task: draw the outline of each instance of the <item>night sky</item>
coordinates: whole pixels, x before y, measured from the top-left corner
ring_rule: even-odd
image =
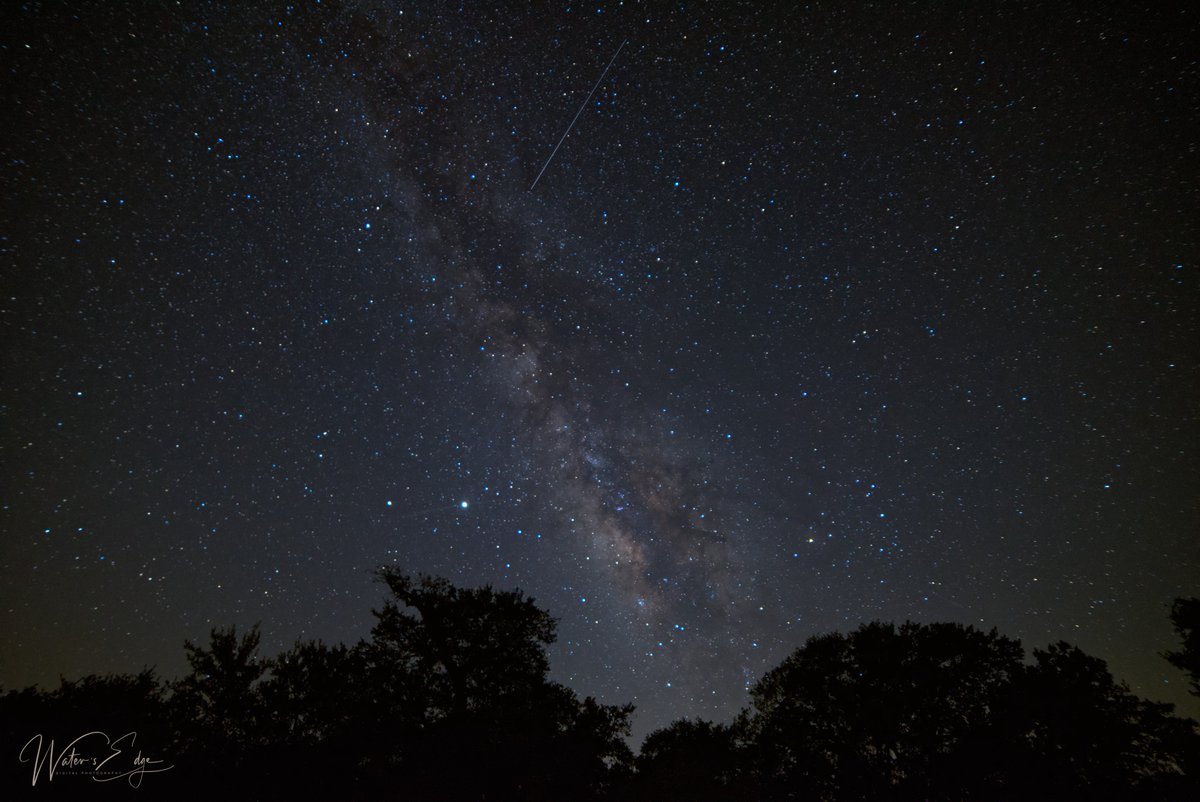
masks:
[[[749,701],[744,689],[812,635],[879,620],[958,620],[1021,638],[1028,648],[1063,638],[1100,657],[1140,695],[1200,708],[1158,651],[1177,646],[1166,612],[1174,596],[1200,594],[1200,522],[1197,142],[1200,26],[1194,11],[1062,3],[707,5],[360,3],[10,4],[0,28],[3,43],[0,554],[0,682],[6,688],[153,665],[168,678],[184,673],[183,639],[204,640],[212,626],[262,624],[267,656],[303,637],[350,643],[367,634],[385,590],[371,575],[381,563],[527,593],[560,620],[551,676],[603,701],[636,703],[635,736],[685,715],[727,720]]]

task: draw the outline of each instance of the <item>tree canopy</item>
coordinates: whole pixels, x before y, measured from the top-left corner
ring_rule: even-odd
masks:
[[[351,645],[303,641],[273,657],[262,657],[260,629],[214,628],[206,645],[184,641],[189,674],[163,682],[150,669],[136,675],[87,676],[47,692],[32,688],[0,695],[0,733],[14,754],[37,732],[64,743],[83,731],[130,732],[172,761],[173,770],[154,780],[177,798],[231,794],[257,798],[283,798],[323,787],[339,798],[400,797],[427,800],[669,800],[1125,798],[1198,798],[1200,741],[1195,722],[1175,716],[1170,705],[1141,700],[1112,676],[1104,662],[1064,642],[1033,650],[1029,658],[1015,639],[953,623],[868,623],[851,632],[815,635],[751,687],[748,707],[729,725],[684,718],[647,736],[636,759],[626,741],[634,707],[601,704],[549,679],[548,646],[555,641],[555,620],[520,591],[457,587],[443,579],[382,568],[377,574],[388,593],[368,638]],[[1177,600],[1171,614],[1184,648],[1164,655],[1196,680],[1196,599]],[[9,762],[4,780],[27,787],[30,764]]]
[[[1171,705],[1142,700],[1113,678],[1105,663],[1066,643],[1054,643],[1028,661],[1019,642],[996,633],[948,623],[894,625],[874,621],[848,633],[814,636],[750,688],[751,706],[727,729],[701,722],[681,721],[649,735],[638,759],[633,796],[639,799],[727,798],[768,800],[838,799],[1195,798],[1200,741],[1195,722],[1173,716]],[[677,777],[703,778],[708,797],[663,782],[666,766]]]
[[[1183,642],[1180,650],[1166,652],[1165,657],[1170,663],[1188,674],[1193,695],[1200,696],[1200,598],[1180,598],[1175,600],[1171,609],[1170,617],[1176,632]]]

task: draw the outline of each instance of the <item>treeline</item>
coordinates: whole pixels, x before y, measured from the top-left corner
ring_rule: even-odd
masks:
[[[412,578],[386,567],[378,573],[392,595],[376,615],[370,638],[351,647],[305,641],[270,659],[259,659],[259,630],[214,629],[207,644],[184,643],[191,673],[168,683],[149,670],[137,675],[89,676],[48,691],[32,688],[0,695],[5,798],[128,792],[130,783],[155,796],[187,797],[457,800],[688,800],[1126,798],[1200,799],[1200,736],[1193,721],[1174,716],[1170,705],[1141,700],[1113,678],[1104,663],[1063,642],[1035,652],[1030,662],[1017,640],[955,624],[868,624],[851,633],[815,636],[751,688],[751,705],[731,724],[681,720],[648,736],[636,757],[626,743],[633,706],[604,705],[549,680],[546,648],[555,638],[555,621],[519,592],[458,588],[439,578]],[[1200,695],[1200,600],[1177,600],[1171,614],[1184,646],[1167,658],[1190,674],[1194,692]],[[97,732],[78,744],[74,768],[63,756],[72,738]],[[98,754],[112,757],[106,775],[87,762]],[[135,731],[134,742],[104,743]]]

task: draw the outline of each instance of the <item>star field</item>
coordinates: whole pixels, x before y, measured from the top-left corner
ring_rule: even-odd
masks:
[[[148,9],[27,3],[9,10],[4,26],[3,334],[0,682],[7,688],[99,671],[183,671],[182,643],[218,625],[262,622],[266,654],[304,637],[350,642],[365,634],[383,592],[370,570],[391,563],[463,584],[522,588],[560,620],[552,673],[582,694],[638,705],[635,736],[683,715],[727,719],[746,703],[745,688],[810,636],[876,619],[950,620],[997,628],[1032,647],[1063,638],[1102,658],[1140,694],[1200,713],[1160,651],[1175,646],[1166,611],[1173,596],[1195,595],[1200,569],[1197,439],[1196,15],[1160,6],[1103,11],[1090,4],[973,6],[518,5],[507,8],[395,3],[179,4]],[[628,39],[533,190],[530,186],[613,53]]]

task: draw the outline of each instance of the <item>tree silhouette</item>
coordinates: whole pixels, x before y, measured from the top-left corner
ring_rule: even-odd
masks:
[[[300,749],[326,743],[353,730],[355,717],[361,713],[349,702],[362,694],[362,690],[353,684],[361,679],[363,662],[361,651],[341,644],[329,646],[319,641],[300,642],[265,663],[266,676],[258,687],[264,713],[264,734],[271,743],[293,749]]]
[[[1021,763],[1012,783],[1022,785],[1025,792],[1099,799],[1117,799],[1151,795],[1153,788],[1180,787],[1178,775],[1189,770],[1200,748],[1194,722],[1172,716],[1173,705],[1142,700],[1111,676],[1105,662],[1061,641],[1044,650],[1034,649],[1035,664],[1027,669],[1013,688],[1009,710],[1015,724],[1008,747]]]
[[[192,760],[180,760],[184,766],[213,765],[236,766],[251,757],[250,750],[262,743],[263,701],[257,686],[268,666],[257,654],[261,636],[256,624],[249,632],[239,636],[234,626],[212,629],[207,649],[187,640],[184,647],[191,672],[173,684],[170,705],[176,728],[175,748]]]
[[[757,783],[757,798],[906,799],[1111,798],[1185,796],[1194,782],[1195,756],[1200,753],[1194,722],[1172,716],[1172,705],[1142,701],[1111,676],[1104,662],[1062,642],[1034,652],[1033,665],[1025,664],[1019,641],[953,624],[872,624],[850,633],[814,637],[752,688],[752,706],[735,725],[745,771]]]
[[[378,575],[394,596],[377,612],[371,641],[362,645],[367,682],[377,700],[367,728],[373,735],[374,750],[364,761],[377,778],[399,771],[416,795],[426,799],[598,797],[607,787],[609,775],[625,769],[632,757],[623,740],[633,708],[600,705],[590,698],[580,702],[570,690],[547,680],[549,664],[545,649],[555,639],[555,621],[519,591],[497,591],[491,588],[459,589],[441,578],[412,577],[386,567]]]
[[[797,793],[846,799],[906,796],[984,796],[999,783],[991,761],[994,736],[993,711],[997,709],[1012,678],[1022,671],[1020,643],[1001,636],[953,624],[892,624],[871,623],[848,635],[834,634],[812,638],[751,689],[752,707],[739,722],[754,774],[759,777],[765,798],[789,798]]]
[[[1029,661],[1017,640],[955,624],[867,624],[848,634],[815,635],[751,688],[751,705],[730,725],[683,719],[650,734],[635,761],[626,742],[633,707],[601,704],[549,679],[547,648],[555,639],[555,620],[518,590],[462,589],[440,579],[383,568],[377,574],[389,592],[368,638],[350,646],[304,641],[270,659],[259,658],[260,630],[213,629],[205,646],[184,642],[190,673],[166,685],[153,674],[89,676],[46,692],[31,688],[0,695],[0,733],[12,755],[36,732],[63,743],[85,731],[130,732],[177,768],[154,779],[173,798],[209,798],[220,792],[250,798],[304,797],[316,786],[346,799],[396,797],[426,800],[667,800],[1127,798],[1200,799],[1200,739],[1194,722],[1173,716],[1171,705],[1142,700],[1111,676],[1105,663],[1064,642],[1034,650]],[[1167,658],[1194,674],[1196,600],[1177,600],[1171,614],[1185,647]],[[10,760],[0,775],[27,786],[28,766]]]
[[[1182,640],[1183,650],[1167,652],[1163,655],[1171,664],[1187,673],[1191,684],[1190,693],[1200,697],[1200,598],[1175,598],[1170,614],[1170,617],[1175,630]]]
[[[730,726],[699,720],[682,719],[651,733],[642,744],[636,763],[637,776],[631,785],[630,798],[641,800],[670,800],[708,802],[746,797],[750,789],[742,772],[734,730]]]
[[[52,745],[61,754],[74,739],[87,733],[105,733],[86,740],[87,754],[107,754],[106,737],[118,742],[116,748],[127,754],[144,747],[157,756],[163,755],[171,736],[163,685],[151,668],[137,674],[89,675],[74,681],[62,679],[58,688],[48,692],[31,688],[0,695],[0,740],[5,758],[0,764],[0,788],[7,790],[21,788],[31,789],[33,762],[40,748],[43,755]],[[36,791],[39,797],[55,794],[55,788],[50,785],[48,771],[42,770]],[[24,763],[19,758],[25,745],[39,734],[42,738],[26,752]],[[111,791],[129,792],[128,786]]]
[[[554,620],[519,591],[501,592],[490,588],[460,589],[443,579],[424,576],[414,580],[397,570],[385,567],[378,574],[395,598],[377,612],[368,654],[375,664],[394,671],[401,683],[420,682],[428,715],[433,719],[497,704],[505,695],[525,693],[544,682],[550,666],[544,648],[555,640]]]

